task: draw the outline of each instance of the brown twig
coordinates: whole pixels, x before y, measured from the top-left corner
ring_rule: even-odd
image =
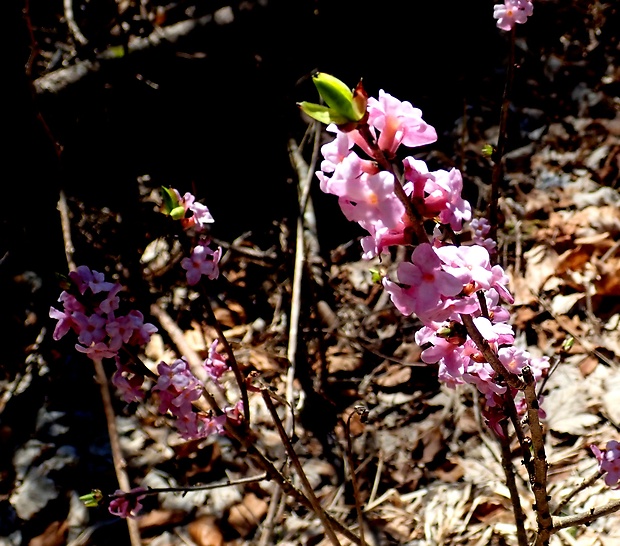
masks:
[[[234,374],[240,393],[243,406],[244,416],[246,423],[250,424],[250,408],[246,381],[231,345],[224,334],[220,324],[213,310],[210,300],[203,283],[199,285],[202,295],[204,304],[203,307],[212,326],[216,331],[219,340],[223,346],[228,358],[228,363]]]
[[[590,486],[598,479],[604,474],[598,470],[596,473],[592,475],[588,478],[583,480],[567,494],[563,498],[553,510],[551,515],[556,516],[561,513],[561,512],[574,496],[583,490]]]
[[[261,392],[266,405],[272,417],[284,446],[291,461],[296,470],[301,481],[307,498],[311,505],[314,512],[319,518],[323,524],[327,536],[334,546],[340,546],[339,540],[326,513],[315,494],[313,489],[304,471],[300,461],[287,435],[281,420],[271,399],[271,395],[267,389],[263,389]]]
[[[527,413],[532,442],[533,456],[533,469],[534,473],[532,487],[535,499],[534,509],[536,513],[538,528],[538,534],[535,542],[535,546],[547,546],[553,528],[553,524],[550,511],[547,484],[548,463],[546,457],[543,429],[539,417],[539,400],[536,392],[534,377],[529,367],[525,367],[522,372],[526,385],[524,391],[525,398],[527,405]]]
[[[510,97],[512,85],[514,79],[515,57],[515,44],[516,32],[514,27],[511,31],[509,40],[510,46],[506,80],[502,100],[500,115],[498,141],[497,146],[493,154],[493,158],[494,164],[492,172],[491,191],[489,202],[489,211],[488,218],[490,225],[489,237],[497,242],[499,188],[502,182],[503,170],[503,158],[507,137],[507,125],[510,102]]]
[[[359,527],[360,541],[361,546],[365,546],[364,525],[363,511],[361,504],[359,487],[353,458],[352,441],[350,427],[350,420],[355,415],[368,415],[368,410],[362,406],[358,406],[354,412],[351,412],[346,421],[344,429],[346,438],[346,457],[352,484]]]
[[[620,510],[620,499],[616,499],[602,506],[588,510],[586,513],[560,517],[552,517],[553,525],[551,532],[555,533],[562,529],[569,527],[573,527],[590,523],[600,518],[616,512]]]
[[[515,469],[513,465],[508,432],[508,424],[506,420],[502,420],[501,424],[503,436],[497,436],[501,447],[502,459],[502,466],[506,480],[506,484],[509,490],[517,531],[517,538],[519,546],[528,546],[527,537],[524,524],[525,520],[525,515],[521,504],[520,497],[517,487],[515,476]]]
[[[486,360],[498,376],[504,379],[508,385],[518,390],[524,390],[526,384],[518,376],[509,372],[500,361],[497,355],[475,325],[473,319],[470,315],[462,314],[461,319],[466,328],[468,334],[474,342]]]
[[[233,427],[228,427],[227,431],[229,435],[239,442],[247,452],[250,457],[280,486],[285,493],[293,498],[301,505],[314,513],[314,507],[310,501],[300,490],[295,487],[287,477],[283,475],[267,457],[258,448],[254,437],[248,434],[246,429],[239,431]],[[323,512],[332,528],[356,545],[360,544],[360,539],[340,522],[326,512]]]
[[[131,489],[131,485],[125,469],[125,463],[116,427],[116,417],[113,409],[111,397],[108,385],[108,379],[101,360],[95,358],[94,363],[97,382],[99,385],[104,408],[114,467],[120,489],[127,492]],[[140,534],[137,521],[131,518],[126,518],[131,546],[141,546],[141,541]]]

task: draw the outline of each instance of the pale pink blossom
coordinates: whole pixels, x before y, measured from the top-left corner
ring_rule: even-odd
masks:
[[[408,147],[414,147],[429,144],[437,140],[437,135],[435,129],[423,120],[421,110],[414,108],[410,102],[399,100],[380,89],[378,100],[374,98],[368,98],[368,110],[369,114],[368,123],[381,132],[378,141],[379,147],[389,155],[393,155],[401,144]]]
[[[219,271],[218,264],[221,257],[222,250],[220,246],[215,250],[209,247],[207,241],[199,244],[193,248],[190,257],[183,258],[181,262],[181,267],[186,270],[186,278],[189,286],[197,285],[203,275],[213,280],[219,276]]]
[[[348,179],[343,186],[343,191],[340,196],[339,203],[347,219],[358,222],[363,221],[380,222],[389,229],[393,228],[399,225],[405,212],[404,206],[395,194],[394,189],[395,180],[393,175],[385,170],[374,175],[363,175],[356,179]]]
[[[533,14],[533,3],[529,0],[505,0],[503,4],[498,4],[494,5],[493,17],[497,20],[497,27],[503,30],[510,31],[516,23],[521,24],[525,23],[528,17]]]

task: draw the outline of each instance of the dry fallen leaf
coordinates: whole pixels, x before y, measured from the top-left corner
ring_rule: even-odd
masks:
[[[223,546],[224,542],[224,537],[218,525],[215,517],[205,515],[193,521],[187,526],[189,534],[197,546]]]
[[[263,499],[259,499],[254,493],[249,493],[243,499],[241,503],[231,507],[228,518],[228,522],[242,537],[246,537],[256,529],[260,522],[267,512],[268,504]]]

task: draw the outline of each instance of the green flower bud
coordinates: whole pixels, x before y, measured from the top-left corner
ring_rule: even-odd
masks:
[[[84,503],[86,507],[97,507],[103,498],[103,495],[101,491],[97,489],[93,489],[90,493],[79,497],[79,500]]]
[[[304,101],[299,103],[298,104],[302,111],[310,117],[322,123],[327,124],[334,123],[338,125],[349,123],[349,120],[332,109],[324,106]]]
[[[184,207],[180,206],[178,198],[176,193],[172,189],[161,186],[163,204],[162,208],[162,212],[167,215],[172,215],[173,211],[179,208],[183,209],[182,217],[184,213]]]
[[[485,144],[482,148],[482,155],[486,157],[491,157],[495,151],[493,146],[490,144]]]
[[[350,125],[354,126],[366,117],[367,95],[360,81],[354,90],[349,89],[344,82],[326,73],[317,72],[312,77],[317,90],[327,106],[306,102],[297,103],[299,107],[309,116],[325,124],[334,123],[339,126]]]

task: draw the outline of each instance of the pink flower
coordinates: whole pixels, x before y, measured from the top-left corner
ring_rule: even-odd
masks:
[[[488,220],[485,218],[473,218],[470,223],[470,227],[473,231],[473,243],[484,247],[491,253],[496,251],[496,242],[492,239],[487,237],[490,231],[491,227]]]
[[[399,286],[385,278],[384,285],[390,294],[395,305],[403,314],[408,315],[414,313],[425,322],[429,320],[435,321],[440,320],[437,315],[444,307],[444,297],[456,296],[463,288],[462,282],[451,274],[442,270],[441,262],[434,249],[430,244],[425,243],[417,246],[412,255],[411,262],[404,262],[398,265],[397,271]]]
[[[141,387],[144,381],[144,376],[139,375],[134,373],[121,363],[117,356],[116,361],[117,370],[112,377],[112,382],[117,388],[119,390],[124,401],[128,403],[141,400],[144,398],[145,394]]]
[[[600,450],[596,445],[591,445],[590,447],[598,461],[599,465],[599,471],[602,473],[606,473],[605,480],[606,485],[607,485],[613,489],[620,489],[620,442],[613,440],[607,442],[605,450]]]
[[[138,346],[144,346],[149,343],[152,335],[153,334],[158,331],[157,327],[150,323],[145,323],[143,314],[137,310],[132,310],[125,316],[129,324],[127,329],[131,328],[133,332],[127,344]]]
[[[510,31],[516,23],[522,24],[526,22],[527,18],[533,14],[533,3],[529,0],[505,0],[503,4],[498,4],[494,5],[494,11],[493,16],[497,21],[497,27],[503,30]]]
[[[94,343],[103,341],[106,336],[105,328],[107,321],[102,315],[94,314],[87,316],[82,313],[74,313],[73,316],[77,330],[79,343],[88,346]]]
[[[212,343],[209,349],[207,358],[204,363],[205,368],[209,376],[220,389],[221,387],[219,380],[230,368],[224,359],[216,350],[219,341],[216,338]]]
[[[336,133],[336,138],[330,142],[325,144],[321,148],[321,153],[324,159],[321,163],[321,171],[324,173],[334,172],[337,168],[351,152],[354,143],[349,136],[349,134],[338,130],[335,125],[331,124],[325,130]]]
[[[114,494],[114,498],[110,501],[108,509],[110,513],[122,518],[133,518],[137,517],[138,513],[142,508],[140,501],[145,498],[145,495],[139,495],[140,492],[146,492],[146,489],[142,488],[133,488],[130,492],[126,493],[121,490],[117,490]]]
[[[368,110],[369,114],[368,123],[380,131],[378,142],[379,147],[389,155],[393,155],[401,144],[410,147],[422,146],[437,141],[437,135],[435,129],[423,120],[421,110],[413,107],[411,103],[406,101],[402,102],[380,89],[378,99],[368,98]]]
[[[462,223],[471,220],[471,205],[460,196],[463,188],[463,182],[461,173],[458,169],[454,168],[449,171],[441,170],[431,172],[432,177],[427,180],[424,190],[428,195],[424,198],[424,203],[428,210],[436,213],[440,222],[444,224],[448,224],[456,231],[462,229]]]
[[[475,289],[489,289],[493,278],[488,251],[483,247],[475,245],[473,246],[463,246],[457,247],[452,245],[448,245],[436,249],[436,253],[445,265],[443,269],[460,280],[463,286],[471,283],[475,283]]]
[[[207,224],[213,223],[214,219],[206,206],[195,201],[195,196],[189,192],[186,192],[182,198],[177,189],[171,188],[175,195],[180,206],[183,206],[185,210],[185,217],[181,219],[181,223],[184,229],[196,228],[194,229],[199,232],[206,230]]]
[[[350,179],[345,182],[339,202],[344,214],[349,220],[358,222],[363,221],[381,222],[389,229],[398,226],[402,219],[405,210],[403,205],[394,192],[395,177],[385,170],[374,175],[363,175],[356,179]]]
[[[530,353],[515,347],[506,347],[499,349],[498,354],[499,359],[507,370],[514,374],[520,374],[525,366],[529,366],[530,360]]]
[[[50,318],[58,320],[53,333],[53,339],[57,341],[61,339],[74,326],[74,322],[72,317],[72,313],[67,311],[60,311],[51,306],[49,313]]]
[[[185,258],[181,261],[181,267],[186,270],[186,278],[189,286],[195,285],[199,282],[202,275],[204,275],[211,279],[216,279],[219,275],[219,270],[218,265],[222,251],[220,247],[216,250],[211,249],[208,245],[208,241],[199,244],[192,250],[191,257]]]
[[[117,356],[117,351],[112,349],[106,344],[103,342],[92,343],[90,346],[84,346],[77,344],[75,346],[76,350],[85,354],[93,360],[109,358],[113,358]]]

